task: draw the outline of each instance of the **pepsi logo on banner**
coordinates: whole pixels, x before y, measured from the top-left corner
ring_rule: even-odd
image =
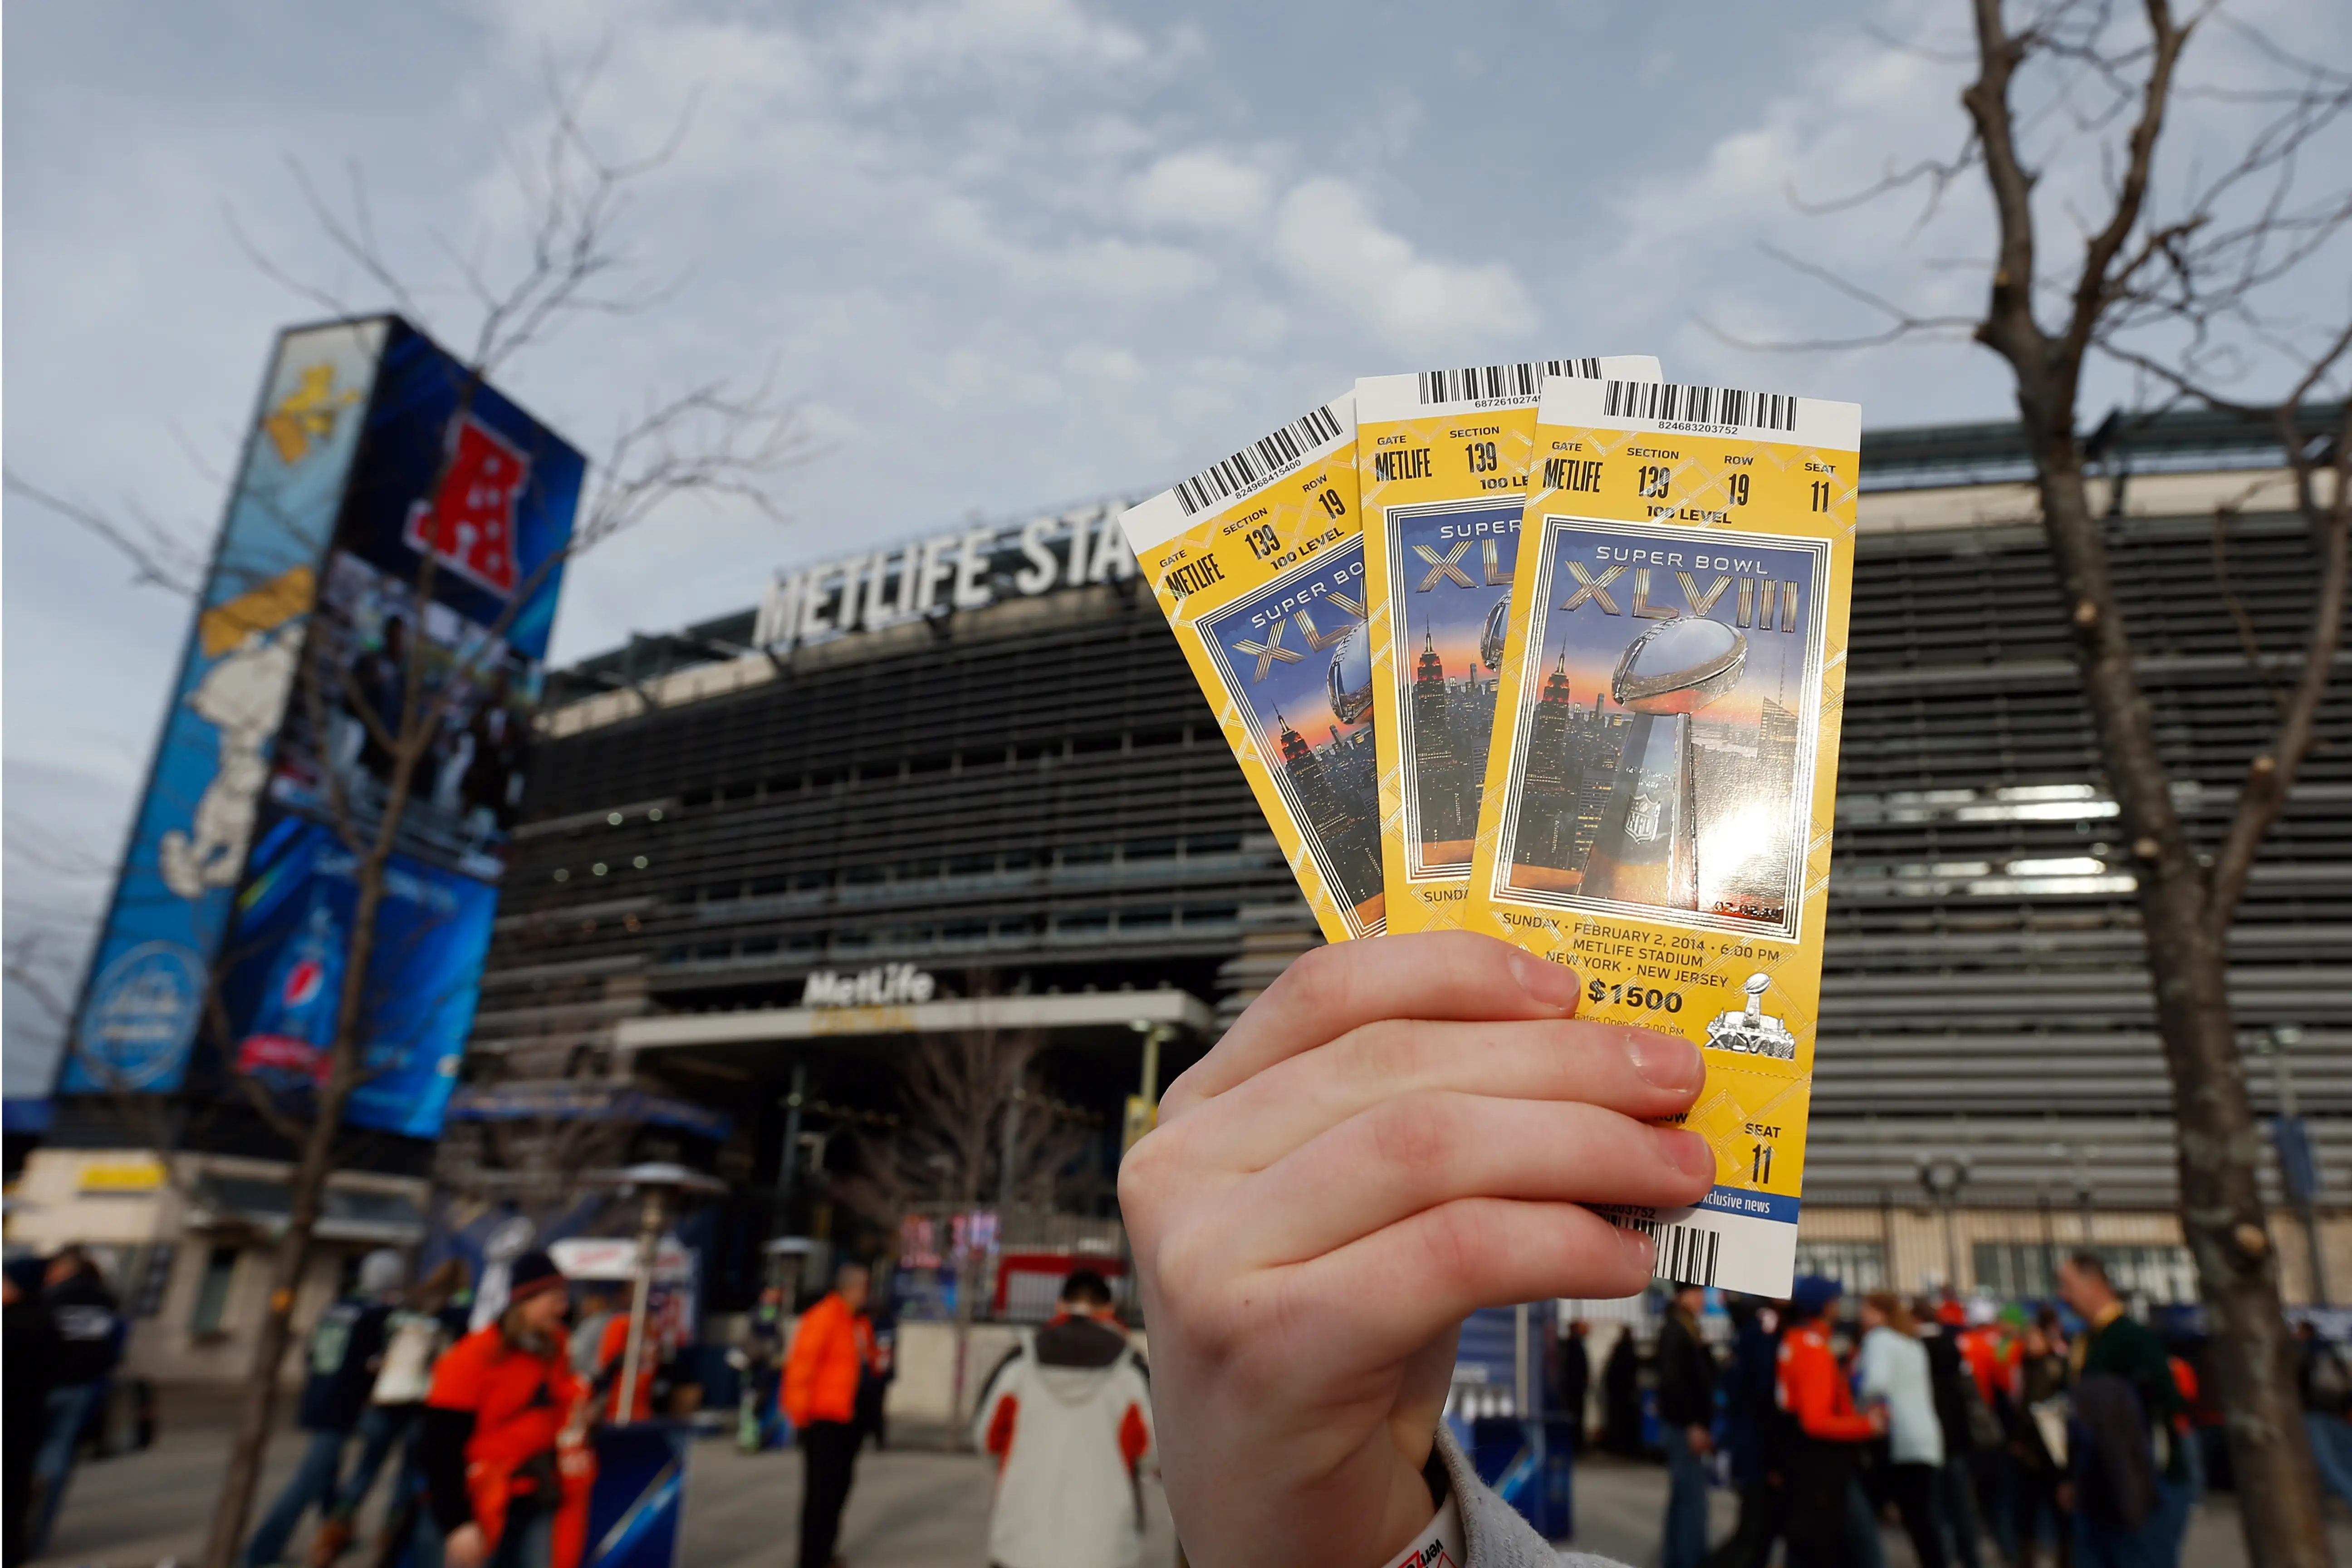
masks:
[[[317,997],[323,983],[325,966],[316,960],[306,958],[299,963],[287,976],[283,990],[283,999],[286,1005],[298,1006],[307,1005]]]

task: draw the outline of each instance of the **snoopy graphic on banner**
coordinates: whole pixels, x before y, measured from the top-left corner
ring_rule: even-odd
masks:
[[[194,809],[190,830],[171,829],[163,835],[158,847],[159,874],[171,891],[192,901],[211,889],[233,886],[242,868],[269,766],[264,752],[280,721],[296,673],[301,641],[299,621],[273,631],[250,631],[205,675],[185,700],[191,710],[216,729],[219,766]]]

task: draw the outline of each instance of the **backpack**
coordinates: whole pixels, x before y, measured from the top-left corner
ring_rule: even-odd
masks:
[[[2006,1436],[2000,1419],[1982,1397],[1972,1373],[1963,1369],[1958,1396],[1963,1415],[1969,1446],[1975,1452],[1985,1453],[1996,1452],[2005,1448]]]

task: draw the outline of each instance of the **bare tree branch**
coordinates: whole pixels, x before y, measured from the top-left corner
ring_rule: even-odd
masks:
[[[2293,416],[2300,405],[2290,404],[2282,417],[2282,439],[2289,447],[2307,513],[2319,535],[2322,564],[2297,678],[2265,749],[2250,761],[2236,812],[2213,861],[2206,921],[2217,942],[2226,933],[2237,910],[2260,847],[2283,811],[2315,738],[2318,714],[2335,674],[2335,656],[2342,641],[2347,602],[2347,559],[2352,557],[2352,412],[2334,436],[2333,494],[2321,508],[2311,477],[2312,463]]]
[[[1910,337],[1972,330],[1978,323],[1974,316],[1918,316],[1842,275],[1766,243],[1758,247],[1769,257],[1804,276],[1813,278],[1893,321],[1885,331],[1847,338],[1802,340],[1749,340],[1732,333],[1703,317],[1697,320],[1702,330],[1729,345],[1755,352],[1789,353],[1814,353],[1880,346]]]
[[[133,584],[158,587],[181,597],[194,599],[202,593],[206,563],[203,553],[174,534],[142,516],[126,524],[101,511],[66,500],[32,484],[10,470],[0,479],[8,492],[21,496],[60,515],[116,550],[131,564]]]

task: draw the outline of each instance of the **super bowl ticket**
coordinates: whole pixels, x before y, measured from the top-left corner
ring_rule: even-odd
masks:
[[[1335,942],[1379,934],[1385,929],[1369,647],[1378,608],[1366,597],[1356,473],[1357,435],[1353,398],[1342,395],[1124,513],[1121,526],[1327,938]]]
[[[1780,1298],[1791,1283],[1816,1029],[1853,554],[1860,411],[1856,405],[1652,381],[1547,379],[1534,433],[1534,463],[1501,658],[1465,923],[1574,969],[1587,984],[1580,1016],[1679,1033],[1702,1047],[1708,1077],[1684,1124],[1706,1136],[1717,1157],[1717,1184],[1697,1206],[1612,1215],[1655,1236],[1660,1277]]]
[[[1657,360],[1631,355],[1517,363],[1360,379],[1356,385],[1368,593],[1385,613],[1375,619],[1371,652],[1384,881],[1391,930],[1410,931],[1461,925],[1511,581],[1539,391],[1547,376],[1657,380]]]

